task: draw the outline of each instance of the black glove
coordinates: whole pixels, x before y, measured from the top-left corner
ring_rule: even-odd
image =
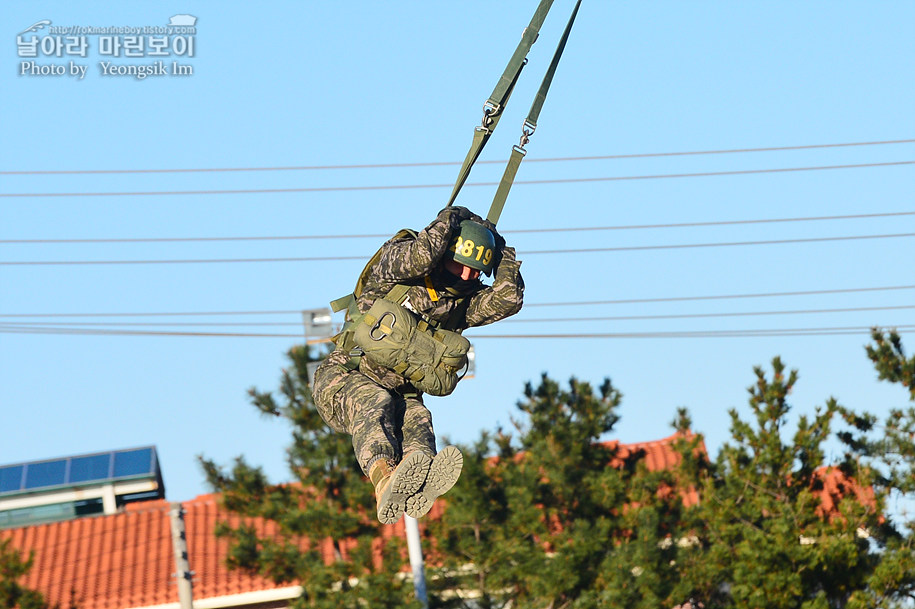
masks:
[[[498,232],[495,225],[490,220],[486,219],[482,219],[480,223],[492,232],[495,240],[495,248],[497,252],[502,252],[506,244],[505,240]]]
[[[441,210],[438,215],[439,220],[448,224],[452,229],[460,225],[462,221],[470,218],[473,214],[467,208],[459,206],[450,206]]]

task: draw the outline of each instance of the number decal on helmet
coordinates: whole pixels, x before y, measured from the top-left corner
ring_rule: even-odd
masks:
[[[461,235],[453,235],[451,243],[449,247],[449,251],[453,252],[454,260],[466,266],[480,270],[484,270],[489,274],[491,270],[491,264],[494,258],[491,235],[483,226],[478,227],[484,231],[484,236],[489,238],[489,242],[484,238],[480,238],[484,243],[478,244],[480,240],[468,238]]]

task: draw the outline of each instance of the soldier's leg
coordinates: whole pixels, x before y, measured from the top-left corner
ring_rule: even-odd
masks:
[[[393,467],[400,460],[401,450],[396,408],[390,392],[372,381],[360,372],[348,369],[334,360],[335,352],[317,368],[313,390],[314,402],[319,413],[328,425],[336,431],[352,435],[355,456],[366,475],[373,462],[383,458],[389,461]]]
[[[431,412],[424,406],[421,396],[397,396],[397,408],[401,424],[400,428],[402,433],[401,440],[404,455],[416,451],[422,451],[431,457],[436,454],[436,441],[433,428]]]
[[[374,461],[385,459],[393,465],[400,461],[402,455],[397,422],[397,415],[391,393],[386,389],[378,385],[360,373],[354,372],[349,375],[343,389],[337,396],[347,432],[351,434],[355,454],[362,469],[367,475]]]
[[[354,451],[360,465],[375,488],[378,520],[385,524],[394,524],[404,511],[407,498],[416,493],[425,481],[432,462],[431,455],[416,451],[404,457],[401,447],[402,399],[395,400],[391,393],[357,371],[350,371],[341,366],[321,366],[316,373],[314,393],[316,405],[322,417],[333,429],[352,434]]]
[[[436,498],[451,489],[459,478],[464,458],[455,446],[447,446],[437,453],[431,415],[419,396],[404,398],[404,413],[402,429],[403,435],[402,444],[405,455],[414,452],[421,452],[434,456],[426,480],[418,490],[406,499],[405,513],[415,518],[421,518],[429,512]]]

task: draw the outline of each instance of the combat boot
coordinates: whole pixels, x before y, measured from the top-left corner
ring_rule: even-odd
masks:
[[[452,488],[461,475],[463,461],[463,457],[459,449],[454,446],[446,446],[433,459],[424,483],[417,492],[407,497],[405,507],[406,514],[417,519],[423,517],[430,511],[435,500]]]
[[[392,524],[397,522],[404,511],[407,498],[417,493],[425,482],[433,461],[430,456],[422,452],[417,451],[406,455],[396,467],[392,467],[391,462],[386,459],[379,459],[370,467],[369,477],[375,489],[378,520],[384,524]]]

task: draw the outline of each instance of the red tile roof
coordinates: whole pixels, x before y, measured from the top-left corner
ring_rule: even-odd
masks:
[[[115,609],[152,606],[179,602],[175,577],[175,565],[170,526],[170,502],[163,500],[128,504],[125,512],[0,531],[0,539],[12,539],[12,545],[23,553],[34,552],[34,561],[31,571],[19,582],[29,588],[39,590],[51,604],[67,606],[73,601],[82,609]],[[183,503],[190,567],[193,572],[193,600],[284,588],[264,578],[227,568],[224,563],[229,543],[227,539],[217,539],[213,533],[217,521],[227,521],[236,526],[242,519],[220,507],[218,495],[209,494]],[[404,525],[401,520],[394,526],[382,527],[382,537],[405,536]],[[277,533],[276,525],[270,522],[256,521],[261,534],[267,536]],[[326,561],[332,561],[332,549],[329,540],[321,547]]]
[[[66,606],[75,601],[81,609],[115,609],[152,606],[178,602],[168,500],[157,500],[128,505],[124,512],[113,515],[88,517],[68,521],[0,531],[0,539],[12,539],[12,545],[24,553],[34,552],[34,566],[20,583],[42,592],[50,603]],[[215,537],[213,533],[217,521],[240,522],[240,518],[225,511],[219,504],[218,495],[203,495],[183,504],[191,570],[195,572],[192,589],[195,601],[256,591],[278,590],[282,588],[266,579],[237,570],[229,571],[224,564],[229,542]],[[675,434],[659,440],[630,444],[620,444],[620,459],[642,450],[648,470],[655,471],[673,467],[680,460],[672,445],[680,436]],[[832,473],[824,476],[824,510],[835,510],[831,501],[849,490],[846,481]],[[404,537],[404,526],[401,520],[394,526],[381,527],[383,537]],[[277,534],[275,524],[255,521],[263,535]],[[699,498],[694,488],[683,493],[687,506],[698,503]],[[326,561],[332,560],[331,548],[328,541],[323,547]],[[437,504],[430,517],[440,516],[441,507]],[[697,450],[707,455],[704,443],[700,442]],[[859,489],[853,489],[858,498],[866,498]]]
[[[621,460],[642,451],[645,465],[649,471],[660,471],[674,468],[680,461],[680,456],[674,448],[674,444],[680,439],[691,440],[696,436],[690,432],[683,434],[678,432],[668,437],[653,441],[625,444],[619,444],[619,451],[616,457]],[[699,496],[697,490],[693,487],[686,489],[679,489],[685,506],[691,506],[699,503]],[[707,458],[707,451],[704,440],[700,439],[696,451]],[[611,442],[612,445],[618,442]]]
[[[839,503],[843,498],[853,496],[859,504],[871,510],[876,510],[876,500],[873,488],[862,488],[855,480],[848,477],[839,469],[835,467],[822,467],[817,469],[814,475],[822,484],[822,488],[818,493],[821,502],[816,511],[820,516],[829,515],[830,519],[842,517],[839,510]]]
[[[27,587],[41,591],[49,602],[66,606],[75,601],[82,609],[109,609],[163,604],[178,601],[170,527],[170,502],[158,500],[127,505],[126,511],[113,515],[82,518],[68,521],[0,531],[0,536],[12,538],[12,545],[23,551],[35,553],[33,566],[22,582]],[[275,588],[273,584],[261,578],[227,570],[222,563],[228,544],[227,540],[216,539],[213,532],[217,519],[227,517],[212,494],[184,503],[189,555],[192,559],[191,569],[195,571],[194,585],[195,597],[219,596],[246,591]]]

